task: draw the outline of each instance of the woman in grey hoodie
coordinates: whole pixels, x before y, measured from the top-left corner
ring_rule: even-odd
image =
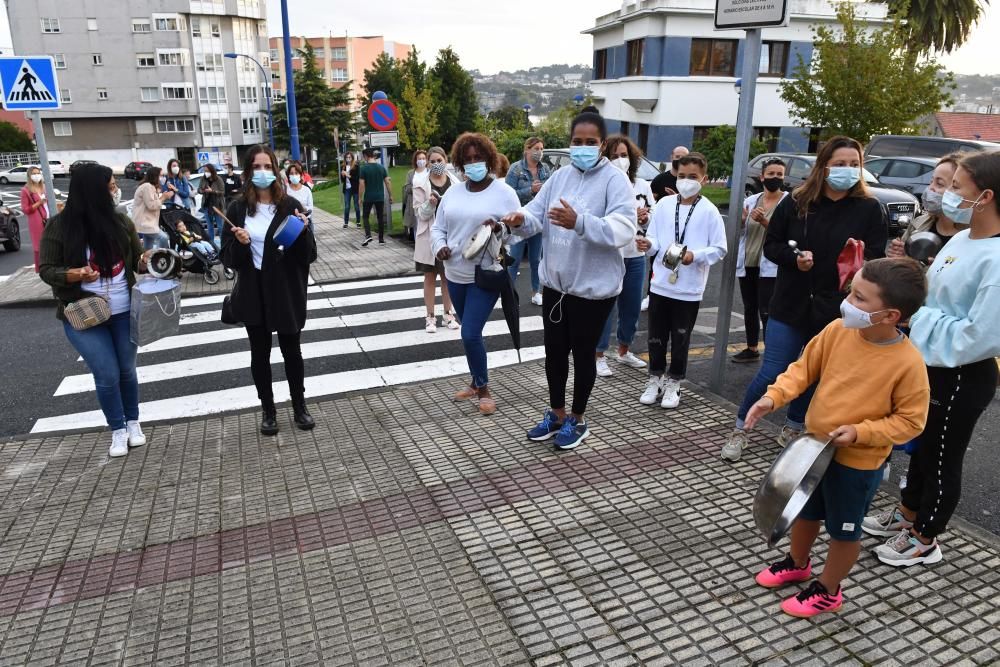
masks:
[[[637,230],[635,202],[631,184],[625,174],[600,155],[607,133],[604,120],[593,107],[587,107],[572,122],[570,150],[573,165],[556,170],[531,202],[503,218],[514,234],[526,237],[542,233],[543,255],[539,275],[543,288],[543,306],[546,370],[551,406],[540,423],[528,432],[529,440],[542,441],[555,436],[555,447],[562,450],[574,449],[590,433],[583,414],[596,378],[595,353],[603,327],[622,288],[624,269],[620,248],[634,242]],[[570,353],[574,361],[573,403],[567,415],[565,398]]]

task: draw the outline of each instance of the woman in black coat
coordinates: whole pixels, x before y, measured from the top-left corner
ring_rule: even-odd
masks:
[[[227,217],[235,226],[224,229],[221,256],[224,264],[237,272],[237,280],[229,299],[228,319],[242,323],[246,328],[251,348],[251,371],[262,406],[263,414],[260,430],[263,435],[275,435],[278,431],[270,365],[273,332],[277,332],[285,368],[296,426],[306,431],[316,425],[306,408],[304,394],[304,366],[300,348],[300,335],[306,320],[306,301],[309,266],[317,257],[315,238],[299,202],[287,194],[279,174],[278,160],[268,146],[256,145],[249,149],[244,159],[243,195],[228,206]],[[284,248],[277,245],[273,238],[277,226],[290,215],[300,216],[308,225],[294,244]]]

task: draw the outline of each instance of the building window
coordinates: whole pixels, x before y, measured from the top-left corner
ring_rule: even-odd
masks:
[[[764,143],[768,152],[774,152],[777,150],[780,128],[776,127],[754,127],[753,132],[754,138]]]
[[[331,60],[346,61],[347,57],[347,52],[346,47],[331,47]]]
[[[132,19],[132,33],[151,33],[151,24],[150,20],[146,19]]]
[[[626,76],[638,76],[642,75],[643,67],[643,59],[644,39],[638,39],[636,40],[631,40],[626,43],[627,56]]]
[[[348,71],[344,68],[334,68],[331,72],[331,80],[337,82],[346,82],[348,79]]]
[[[52,124],[54,136],[63,137],[72,136],[72,126],[70,121],[54,121]]]
[[[713,128],[709,126],[697,126],[693,128],[693,144],[702,141],[706,139],[709,133]]]
[[[201,21],[200,17],[191,16],[190,20],[191,32],[193,37],[202,37],[201,26]]]
[[[87,19],[87,27],[88,31],[98,31],[98,26],[97,19],[92,17]]]
[[[154,102],[159,101],[160,97],[159,91],[160,89],[156,87],[140,87],[141,95],[141,102]]]
[[[53,54],[53,58],[56,69],[66,69],[67,65],[66,64],[65,54],[61,53]]]
[[[211,35],[214,37],[221,37],[221,23],[217,20],[212,19],[210,22]]]
[[[199,71],[223,71],[223,54],[197,54],[195,57],[196,69]]]
[[[154,54],[137,54],[136,58],[137,60],[137,67],[142,68],[152,68],[156,66],[156,60]]]
[[[99,101],[105,101],[109,99],[109,94],[107,88],[97,88],[97,97]]]
[[[213,104],[226,102],[226,93],[224,87],[219,87],[212,86],[208,87],[199,87],[199,101],[202,103],[206,103]]]
[[[607,79],[608,71],[607,65],[608,61],[608,49],[600,49],[595,52],[594,79]]]
[[[98,53],[94,53],[92,56],[92,62],[94,66],[103,66],[103,58],[102,54]]]
[[[271,48],[273,49],[269,49],[269,54],[271,62],[272,61],[277,61],[279,57],[279,54],[277,49]]]
[[[43,18],[40,19],[41,27],[41,32],[46,33],[61,33],[59,19],[55,18]]]
[[[630,123],[627,121],[622,121],[620,124],[620,128],[619,133],[625,136],[629,136],[630,128]]]
[[[261,130],[260,119],[259,117],[246,117],[242,119],[242,125],[244,134],[260,134]]]
[[[228,135],[230,131],[229,121],[227,117],[222,119],[202,119],[202,133],[206,136],[219,136]]]
[[[182,99],[192,99],[192,87],[187,85],[178,86],[176,85],[167,85],[165,84],[161,86],[163,99],[167,100]]]
[[[140,119],[135,121],[135,133],[144,135],[153,134],[154,132],[154,126],[151,120]]]
[[[690,75],[733,77],[738,43],[737,40],[701,39],[692,39]]]
[[[158,51],[158,61],[160,66],[181,66],[185,64],[185,59],[182,52],[178,51]]]
[[[314,55],[316,59],[326,59],[326,51],[324,47],[314,47],[313,52],[314,50]]]
[[[787,70],[789,47],[789,42],[763,42],[762,47],[759,74],[763,76],[771,76],[784,77]]]
[[[179,31],[179,23],[177,18],[155,18],[155,29],[158,31]]]
[[[59,92],[60,102],[64,104],[68,104],[72,103],[71,89],[65,88],[61,88]]]
[[[191,119],[158,119],[156,122],[156,129],[158,133],[194,133],[194,121]]]
[[[256,87],[249,86],[251,87],[240,87],[239,91],[240,95],[240,102],[244,104],[256,104],[258,101],[258,92]]]
[[[648,151],[648,146],[649,124],[638,124],[638,130],[637,143],[640,149],[645,153]]]

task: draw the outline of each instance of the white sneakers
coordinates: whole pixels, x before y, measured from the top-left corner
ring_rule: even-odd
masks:
[[[641,305],[641,311],[645,313],[648,309],[649,305],[649,297],[647,296],[642,300]]]
[[[542,293],[534,293],[531,299],[531,303],[536,306],[542,306],[543,302]]]
[[[644,368],[648,365],[644,361],[635,355],[630,350],[624,355],[618,355],[616,360],[620,363],[631,368],[638,369]]]
[[[648,380],[645,388],[639,400],[642,405],[654,405],[660,400],[663,393],[663,379],[659,377],[650,376]]]
[[[146,444],[147,440],[138,421],[126,421],[126,430],[128,434],[128,445],[131,447],[140,447]]]
[[[436,332],[437,328],[437,321],[435,316],[425,316],[425,330],[428,334],[432,334]]]
[[[598,377],[609,377],[613,375],[613,373],[608,364],[607,357],[603,355],[596,358],[596,372]]]
[[[454,311],[450,313],[446,313],[442,316],[442,320],[443,324],[447,329],[452,330],[456,330],[460,328],[460,325],[456,317]]]
[[[112,458],[122,457],[128,454],[130,447],[140,447],[146,444],[147,440],[138,421],[126,421],[126,428],[112,431],[112,443],[109,449],[109,456]]]
[[[456,330],[461,327],[453,314],[446,313],[442,317],[442,326],[443,326],[450,330]],[[425,331],[430,334],[437,332],[437,320],[436,316],[425,316]]]
[[[648,380],[645,388],[639,400],[642,405],[655,405],[659,400],[661,408],[668,409],[672,409],[678,407],[679,403],[680,385],[680,381],[666,377],[655,377],[651,376]]]
[[[660,404],[661,408],[668,409],[678,408],[679,403],[680,385],[680,381],[672,378],[666,378],[663,385],[663,396]]]

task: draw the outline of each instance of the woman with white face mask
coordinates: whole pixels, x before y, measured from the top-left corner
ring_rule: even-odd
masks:
[[[964,156],[958,153],[954,153],[941,158],[934,169],[932,180],[923,194],[922,202],[925,213],[913,219],[902,236],[892,240],[886,254],[890,257],[901,257],[905,255],[906,245],[912,235],[921,232],[930,232],[938,236],[944,246],[957,232],[966,227],[966,225],[957,225],[942,212],[942,197],[951,185],[957,166]],[[934,256],[927,259],[928,266],[933,262]]]
[[[311,216],[313,209],[313,199],[312,190],[306,184],[304,180],[304,170],[302,164],[296,161],[289,164],[286,168],[286,174],[288,181],[288,194],[298,200],[306,214],[311,220]]]
[[[912,316],[910,338],[926,362],[931,392],[927,424],[911,460],[899,506],[866,518],[861,528],[870,534],[893,537],[873,552],[884,563],[898,567],[939,562],[944,557],[936,538],[944,531],[960,500],[964,456],[977,421],[994,397],[999,376],[995,357],[1000,356],[1000,199],[1000,154],[982,152],[963,156],[942,199],[942,214],[955,223],[970,227],[953,235],[928,269],[928,296],[924,306]]]
[[[35,273],[39,273],[39,252],[41,239],[45,223],[49,216],[47,204],[45,187],[41,170],[35,166],[31,166],[27,172],[28,179],[26,185],[21,189],[20,198],[21,208],[27,218],[28,224],[28,229],[33,248]]]

